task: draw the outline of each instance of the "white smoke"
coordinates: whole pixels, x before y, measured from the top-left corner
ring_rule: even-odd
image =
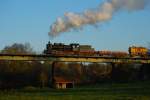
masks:
[[[59,35],[61,33],[69,31],[76,29],[81,29],[83,26],[88,25],[94,25],[98,23],[100,23],[111,20],[114,13],[116,13],[121,10],[135,11],[144,9],[149,0],[107,0],[104,2],[98,7],[94,10],[87,10],[82,13],[77,13],[69,12],[65,13],[63,17],[59,17],[50,27],[50,29],[49,36],[53,36],[52,37]]]

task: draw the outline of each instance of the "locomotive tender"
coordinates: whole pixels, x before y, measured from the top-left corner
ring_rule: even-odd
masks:
[[[99,51],[95,51],[94,48],[93,49],[91,45],[81,45],[77,43],[73,43],[68,45],[66,45],[62,43],[55,43],[53,44],[49,42],[48,43],[46,46],[46,49],[44,50],[44,54],[50,55],[61,56],[92,56],[97,57],[101,56],[105,57],[103,56],[108,57],[148,57],[148,52],[149,50],[147,48],[143,47],[137,47],[135,46],[129,47],[129,53],[120,51],[105,51],[107,50]]]

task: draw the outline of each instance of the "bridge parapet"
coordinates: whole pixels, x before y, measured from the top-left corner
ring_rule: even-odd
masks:
[[[104,63],[148,63],[149,65],[150,61],[150,58],[129,58],[131,57],[127,58],[122,58],[106,57],[87,57],[81,56],[83,57],[75,56],[57,56],[41,55],[7,55],[9,54],[5,55],[3,54],[1,55],[0,53],[0,60],[7,60],[16,61],[14,60],[19,61],[53,61],[68,62],[93,62],[97,63],[95,62]]]

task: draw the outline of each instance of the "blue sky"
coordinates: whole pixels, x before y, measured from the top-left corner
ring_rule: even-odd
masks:
[[[120,50],[127,51],[129,46],[133,45],[142,46],[148,46],[148,42],[150,42],[150,7],[146,7],[146,9],[138,11],[133,12],[121,11],[113,16],[113,19],[105,23],[99,24],[97,28],[96,28],[92,26],[87,26],[82,29],[83,30],[67,32],[62,34],[55,38],[52,38],[48,36],[49,28],[52,23],[55,22],[56,18],[60,16],[63,16],[65,12],[82,12],[87,9],[96,8],[103,0],[60,0],[5,0],[0,0],[0,40],[1,46],[0,44],[0,49],[4,48],[6,45],[10,45],[14,43],[26,43],[26,42],[30,43],[34,50],[39,52],[43,50],[45,48],[46,44],[48,41],[55,42],[63,42],[67,44],[76,42],[82,44],[89,44],[93,46],[97,50]]]

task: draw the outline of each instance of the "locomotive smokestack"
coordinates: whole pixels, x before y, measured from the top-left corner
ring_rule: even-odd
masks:
[[[103,23],[107,21],[111,20],[114,14],[121,10],[135,11],[144,9],[149,0],[106,0],[101,4],[94,10],[86,10],[82,13],[77,13],[69,12],[65,13],[63,17],[56,18],[58,19],[50,26],[50,30],[49,35],[50,36],[54,37],[60,34],[61,33],[73,30],[79,30],[83,27],[87,25],[94,25],[98,23]]]

